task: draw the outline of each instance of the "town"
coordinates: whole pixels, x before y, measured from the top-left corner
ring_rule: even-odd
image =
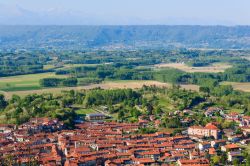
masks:
[[[250,0],[104,0],[0,0],[0,166],[250,166],[250,9]]]
[[[1,134],[0,153],[2,165],[33,165],[62,165],[69,166],[80,165],[84,166],[101,165],[109,166],[120,165],[170,165],[172,164],[180,166],[197,165],[205,166],[215,162],[216,163],[214,156],[220,155],[224,155],[227,163],[235,164],[234,161],[243,162],[242,145],[250,144],[250,139],[249,135],[250,131],[250,116],[245,116],[235,113],[232,113],[223,115],[225,119],[235,121],[239,126],[242,132],[241,134],[229,129],[222,130],[218,128],[216,122],[209,123],[204,126],[190,126],[185,130],[178,134],[174,135],[170,132],[156,132],[148,134],[140,134],[136,132],[141,128],[147,127],[150,120],[143,117],[136,123],[120,123],[112,121],[106,123],[100,114],[96,114],[88,115],[87,121],[76,124],[75,129],[67,130],[64,128],[64,124],[56,119],[46,118],[32,118],[30,121],[20,125],[1,124],[0,127]],[[217,112],[223,113],[223,109],[214,107],[209,107],[205,113],[208,116],[212,116]],[[152,117],[151,119],[157,127],[159,122]],[[223,161],[216,161],[220,163]]]

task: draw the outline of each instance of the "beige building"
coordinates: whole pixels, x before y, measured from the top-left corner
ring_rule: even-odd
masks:
[[[199,126],[192,126],[188,128],[188,135],[192,136],[205,137],[209,137],[213,136],[216,139],[218,139],[219,135],[219,129],[214,125],[210,123],[208,123],[205,127]]]
[[[86,115],[85,119],[89,121],[93,121],[98,120],[96,121],[101,120],[105,120],[106,119],[106,115],[99,113],[95,113],[97,114],[86,114]]]

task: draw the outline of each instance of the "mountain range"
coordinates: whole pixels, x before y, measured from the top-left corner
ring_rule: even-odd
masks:
[[[250,49],[250,26],[200,26],[178,25],[174,26],[160,25],[154,25],[142,26],[138,25],[132,26],[82,26],[26,26],[22,25],[16,26],[13,25],[9,26],[5,25],[0,27],[0,49],[15,48],[45,48],[70,49],[105,48],[113,49],[118,48],[174,48],[178,47],[185,48],[205,48],[228,49]]]

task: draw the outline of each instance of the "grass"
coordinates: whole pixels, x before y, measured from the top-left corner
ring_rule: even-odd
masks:
[[[159,98],[159,104],[163,109],[163,110],[167,111],[175,109],[174,108],[174,107],[171,103],[168,97],[164,95],[160,95]]]
[[[232,66],[226,63],[215,63],[210,66],[198,67],[191,67],[183,63],[169,63],[165,64],[159,64],[154,66],[157,68],[166,68],[166,67],[179,69],[180,70],[191,73],[197,72],[212,73],[224,72],[227,69],[231,67],[232,67]]]
[[[43,68],[45,70],[54,69],[56,67],[53,65],[44,65]]]
[[[0,90],[3,91],[7,92],[10,91],[16,91],[31,90],[35,90],[42,89],[39,84],[39,80],[43,78],[64,78],[68,76],[56,75],[53,73],[40,73],[38,74],[31,74],[15,76],[5,77],[1,77],[0,80]]]
[[[77,115],[81,116],[85,116],[87,114],[95,113],[97,112],[93,109],[80,109],[75,111]]]
[[[249,155],[250,151],[250,144],[246,145],[238,144],[241,148],[246,150],[248,153]]]

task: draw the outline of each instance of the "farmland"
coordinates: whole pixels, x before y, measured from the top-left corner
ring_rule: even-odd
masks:
[[[23,97],[30,94],[39,94],[48,93],[59,94],[63,91],[72,90],[84,90],[91,89],[99,87],[103,89],[124,89],[129,88],[134,89],[141,88],[143,85],[150,86],[154,85],[160,87],[171,87],[171,84],[159,82],[157,81],[151,81],[129,80],[127,81],[106,81],[102,83],[98,84],[94,84],[90,85],[73,87],[66,87],[52,88],[42,89],[39,87],[39,83],[36,84],[38,88],[39,89],[32,89],[12,91],[8,91],[0,90],[0,93],[2,93],[7,97],[5,98],[10,98],[12,95],[17,94],[22,97]],[[187,84],[188,85],[181,85],[181,87],[185,89],[197,91],[199,90],[199,86],[195,85],[191,85]]]
[[[1,92],[8,98],[10,98],[12,95],[17,94],[21,96],[25,96],[29,94],[39,94],[48,93],[59,94],[63,91],[70,90],[76,90],[91,89],[99,87],[103,89],[122,89],[131,88],[133,89],[140,88],[144,85],[151,86],[149,85],[154,85],[163,87],[170,87],[170,85],[166,83],[162,83],[157,81],[118,81],[110,82],[112,81],[105,82],[98,84],[94,84],[85,86],[71,87],[50,88],[45,89],[41,89],[39,86],[38,79],[36,83],[35,81],[34,87],[36,84],[37,88],[37,89],[18,90],[16,91],[3,91],[5,90],[0,91]]]
[[[8,92],[9,91],[16,91],[31,90],[35,90],[42,89],[39,84],[39,80],[43,78],[65,78],[68,76],[60,76],[56,75],[53,73],[41,73],[39,74],[31,74],[15,76],[5,77],[1,77],[0,80],[0,90]]]
[[[250,83],[248,82],[223,82],[220,84],[225,85],[232,85],[232,87],[236,90],[242,91],[245,92],[250,92]]]
[[[223,72],[227,69],[233,66],[230,65],[225,63],[214,63],[214,64],[210,66],[200,67],[191,67],[183,63],[167,63],[165,64],[159,64],[154,66],[157,68],[167,68],[165,67],[178,69],[180,70],[191,73],[197,72],[210,73],[216,73]]]

